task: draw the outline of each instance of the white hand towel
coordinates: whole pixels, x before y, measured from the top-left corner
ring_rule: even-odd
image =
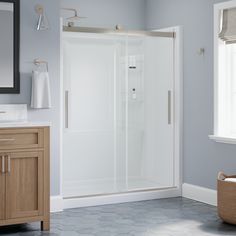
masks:
[[[36,109],[51,108],[51,100],[50,87],[49,76],[48,72],[33,71],[32,76],[32,88],[31,103],[31,107]]]

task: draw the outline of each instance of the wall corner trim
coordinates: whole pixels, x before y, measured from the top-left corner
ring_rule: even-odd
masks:
[[[51,213],[55,212],[59,212],[63,211],[63,197],[59,195],[57,196],[51,196],[50,199],[50,211]]]
[[[217,191],[215,190],[210,189],[198,186],[185,183],[184,183],[182,187],[182,196],[193,200],[205,203],[210,205],[217,206]]]

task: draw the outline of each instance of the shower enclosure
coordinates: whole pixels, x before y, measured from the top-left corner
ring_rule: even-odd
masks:
[[[174,89],[175,79],[175,53],[174,33],[154,32],[133,32],[129,31],[91,32],[65,27],[62,36],[63,58],[63,87],[64,97],[63,160],[63,198],[70,198],[94,196],[110,194],[155,190],[161,190],[178,187],[175,175],[175,156],[174,152],[175,144],[175,111],[174,107],[175,93]]]

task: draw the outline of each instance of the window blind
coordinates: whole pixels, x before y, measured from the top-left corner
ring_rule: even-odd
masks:
[[[220,28],[219,38],[222,40],[227,44],[229,44],[236,43],[236,8],[232,8],[228,9],[224,9],[222,12],[221,17],[221,30]]]

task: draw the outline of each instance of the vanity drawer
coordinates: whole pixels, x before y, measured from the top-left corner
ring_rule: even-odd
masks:
[[[42,148],[43,146],[43,129],[39,129],[33,128],[25,129],[19,128],[21,129],[0,129],[0,150],[7,149],[15,149]]]

